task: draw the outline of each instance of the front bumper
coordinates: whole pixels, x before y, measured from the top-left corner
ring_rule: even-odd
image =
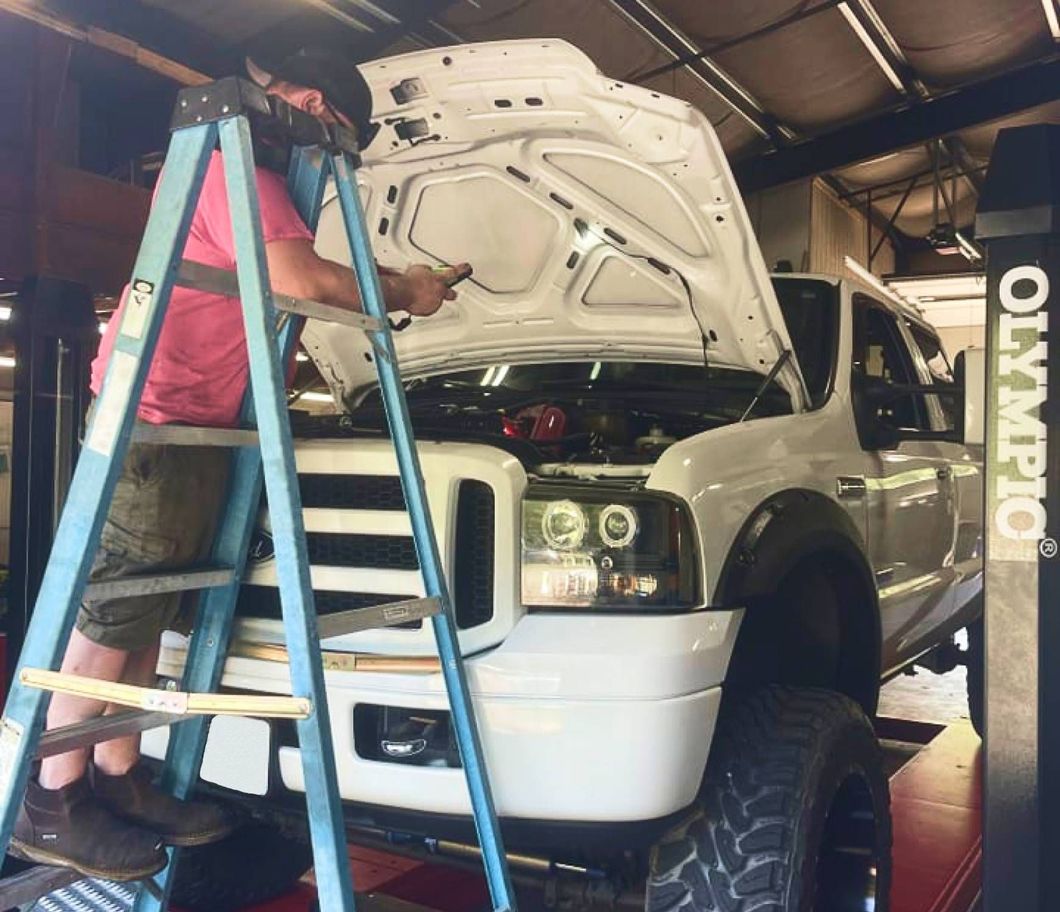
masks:
[[[523,618],[500,647],[465,662],[498,813],[501,817],[566,822],[632,822],[662,818],[689,806],[700,788],[720,703],[722,681],[739,623],[740,612],[702,612],[694,614],[648,617],[533,615]],[[465,815],[471,812],[462,770],[364,759],[355,748],[354,710],[358,703],[441,711],[448,706],[440,675],[421,676],[351,672],[327,672],[328,702],[340,792],[344,801],[435,815]],[[270,742],[270,727],[261,721],[215,719],[201,773],[206,781],[265,797],[269,767],[285,789],[300,792],[305,789],[298,748]],[[226,663],[225,686],[277,693],[291,692],[285,665],[235,657]],[[162,673],[177,677],[183,658],[171,644],[163,650]],[[145,754],[159,757],[164,750],[165,732],[145,737]]]

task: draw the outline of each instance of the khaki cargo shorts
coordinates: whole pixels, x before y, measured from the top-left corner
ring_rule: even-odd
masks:
[[[231,455],[225,448],[132,443],[129,450],[102,533],[100,545],[89,579],[94,580],[177,569],[204,564],[211,550],[216,524],[225,495]],[[83,602],[77,620],[77,629],[96,644],[132,652],[156,645],[163,629],[190,632],[197,592],[179,592]]]

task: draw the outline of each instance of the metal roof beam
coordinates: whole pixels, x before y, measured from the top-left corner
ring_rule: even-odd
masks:
[[[641,82],[686,66],[699,60],[739,46],[753,40],[767,36],[826,11],[838,5],[842,0],[823,0],[818,5],[808,8],[800,8],[789,15],[752,31],[719,42],[707,48],[680,55],[672,61],[645,71],[632,74],[626,78],[626,82]]]
[[[736,163],[734,170],[744,192],[750,192],[811,176],[860,162],[1048,103],[1060,98],[1060,57],[1052,57],[1024,67],[900,109],[887,111],[794,145]]]
[[[796,137],[794,131],[778,123],[749,92],[740,85],[657,10],[648,0],[608,0],[612,5],[621,12],[637,27],[677,60],[689,58],[683,66],[762,136],[780,147]]]

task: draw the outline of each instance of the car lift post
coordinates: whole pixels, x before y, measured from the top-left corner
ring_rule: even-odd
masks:
[[[1060,555],[1060,358],[1055,347],[1060,344],[1060,126],[1045,124],[1002,130],[998,135],[978,209],[975,234],[987,247],[985,519],[986,704],[983,886],[984,912],[1056,909],[1060,890]]]

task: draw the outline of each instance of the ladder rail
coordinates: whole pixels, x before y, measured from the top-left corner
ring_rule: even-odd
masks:
[[[437,598],[444,609],[431,618],[438,648],[461,758],[470,795],[474,819],[494,909],[515,910],[515,896],[475,718],[447,584],[427,500],[425,484],[416,447],[393,339],[386,318],[386,309],[373,254],[367,240],[370,236],[347,155],[339,153],[330,158],[364,312],[378,320],[382,329],[368,334],[376,350],[386,355],[375,359],[382,393],[427,596]]]
[[[189,647],[182,684],[188,690],[204,691],[217,689],[220,685],[228,649],[239,583],[234,581],[230,589],[215,589],[205,592],[199,603],[197,620]],[[214,544],[213,563],[243,566],[256,523],[263,485],[261,451],[256,447],[237,451],[230,476],[227,501],[234,506],[222,518]],[[193,717],[171,731],[160,786],[183,800],[190,796],[198,779],[208,735],[208,720],[204,717]],[[291,198],[310,230],[314,230],[326,182],[326,161],[319,153],[315,158],[308,149],[298,148],[293,151],[288,187]],[[156,877],[163,897],[154,897],[146,889],[138,892],[133,912],[161,912],[166,906],[173,884],[173,874],[179,862],[180,849],[170,848],[168,867]],[[303,321],[293,314],[280,331],[278,344],[285,365],[292,355]],[[249,388],[244,396],[241,423],[244,427],[256,425],[253,396]]]
[[[339,794],[323,670],[319,658],[319,642],[294,448],[285,394],[285,373],[275,342],[276,311],[273,307],[256,190],[255,166],[249,122],[241,117],[220,122],[219,131],[234,238],[236,259],[250,367],[250,384],[261,442],[261,454],[273,536],[285,634],[288,648],[293,695],[314,699],[313,717],[296,722],[303,766],[306,771],[306,798],[321,908],[354,910],[354,897],[346,847],[345,826]]]
[[[86,584],[122,464],[111,454],[126,452],[136,409],[160,330],[180,257],[203,182],[216,133],[214,124],[202,124],[174,137],[157,192],[161,204],[152,207],[133,273],[134,283],[82,453],[78,459],[18,664],[58,669],[74,624],[77,606]],[[16,678],[6,703],[0,739],[0,849],[8,845],[43,727],[47,693],[20,685]]]

